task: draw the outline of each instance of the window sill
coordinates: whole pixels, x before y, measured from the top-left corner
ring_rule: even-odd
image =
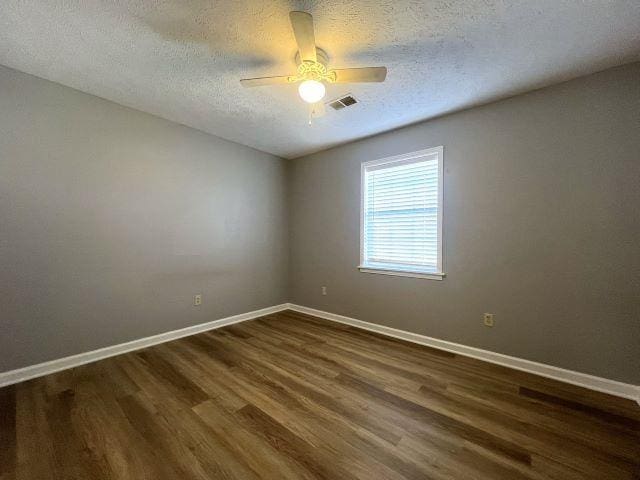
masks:
[[[357,267],[362,273],[366,273],[387,275],[405,277],[417,278],[424,279],[441,280],[445,277],[445,273],[440,272],[428,273],[393,270],[368,267],[362,266]]]

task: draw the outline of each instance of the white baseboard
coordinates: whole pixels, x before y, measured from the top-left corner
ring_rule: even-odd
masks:
[[[0,373],[0,387],[6,386],[132,351],[229,325],[253,319],[288,309],[360,328],[396,338],[462,355],[594,390],[637,401],[640,405],[640,386],[620,382],[514,357],[397,329],[290,303],[285,303],[192,326],[140,339],[18,369]]]
[[[336,314],[294,304],[289,304],[289,309],[314,316],[364,329],[388,336],[431,347],[496,364],[597,391],[634,400],[640,405],[640,386],[616,381],[510,356],[430,337],[364,321]]]
[[[278,312],[289,308],[287,304],[281,304],[204,323],[139,339],[87,352],[50,361],[14,370],[0,373],[0,387],[6,386],[78,366],[106,358],[155,345],[210,330],[256,318]]]

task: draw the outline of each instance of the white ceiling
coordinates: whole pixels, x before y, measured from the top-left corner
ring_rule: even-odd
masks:
[[[329,0],[323,1],[105,0],[1,0],[0,5],[0,63],[5,65],[283,157],[291,158],[441,114],[640,59],[640,1],[636,0]],[[390,71],[384,84],[329,85],[327,100],[351,92],[362,103],[336,113],[329,109],[326,116],[307,126],[308,110],[291,85],[245,89],[237,82],[241,78],[294,73],[295,45],[287,14],[294,9],[309,11],[315,16],[317,44],[329,53],[333,68],[386,65]]]

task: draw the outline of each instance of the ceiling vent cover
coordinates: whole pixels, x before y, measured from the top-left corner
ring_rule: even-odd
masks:
[[[356,99],[350,94],[335,100],[329,103],[329,107],[330,106],[335,110],[339,110],[350,106],[358,103]]]

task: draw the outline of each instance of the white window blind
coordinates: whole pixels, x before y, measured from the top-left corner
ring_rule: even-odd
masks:
[[[361,270],[377,273],[394,273],[409,276],[424,276],[430,278],[442,278],[442,236],[441,232],[442,206],[442,147],[431,149],[363,164],[362,171]]]

